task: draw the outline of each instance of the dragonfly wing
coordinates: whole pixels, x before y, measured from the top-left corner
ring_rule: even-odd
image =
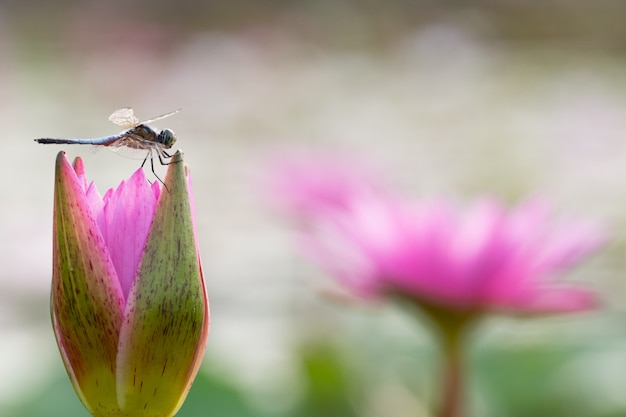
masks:
[[[114,111],[109,117],[109,121],[126,128],[130,128],[140,125],[139,120],[135,116],[132,108],[126,107]]]
[[[172,111],[150,119],[143,121],[137,124],[148,124],[158,120],[160,120],[175,114],[181,111],[183,109],[179,109]]]
[[[135,160],[142,160],[146,158],[152,151],[151,149],[137,149],[131,148],[124,146],[118,147],[112,147],[106,148],[114,153],[126,159]]]
[[[157,142],[153,145],[150,141],[144,141],[131,134],[120,134],[118,139],[110,143],[108,147],[111,150],[121,156],[128,159],[136,159],[140,160],[145,158],[154,149],[156,149]]]

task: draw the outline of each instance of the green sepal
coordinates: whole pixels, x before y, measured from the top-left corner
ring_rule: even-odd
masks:
[[[56,158],[53,234],[53,272],[51,296],[51,313],[55,335],[66,368],[76,392],[87,409],[94,415],[107,415],[117,403],[115,374],[118,333],[123,317],[124,300],[118,281],[116,272],[85,196],[85,192],[73,167],[68,162],[64,152],[60,152]],[[75,166],[82,171],[82,160],[76,159]]]
[[[165,181],[165,187],[161,194],[136,279],[130,291],[126,305],[125,318],[121,328],[117,375],[118,397],[120,408],[130,415],[137,417],[168,417],[173,415],[182,404],[201,360],[205,346],[209,319],[207,298],[195,239],[191,205],[186,173],[181,154],[177,152],[171,159]]]

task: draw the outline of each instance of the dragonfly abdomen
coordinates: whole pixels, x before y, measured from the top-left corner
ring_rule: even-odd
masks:
[[[35,139],[35,142],[46,144],[77,144],[94,145],[98,145],[107,146],[112,144],[119,139],[119,135],[113,135],[105,137],[94,139],[67,139],[47,138],[43,138]]]

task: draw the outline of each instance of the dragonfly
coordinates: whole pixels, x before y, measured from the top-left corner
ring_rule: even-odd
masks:
[[[103,146],[115,148],[121,148],[125,147],[137,150],[145,150],[147,153],[141,165],[142,168],[149,158],[153,174],[162,183],[163,183],[154,170],[153,155],[155,152],[161,165],[169,165],[169,160],[172,156],[165,150],[171,148],[176,141],[176,137],[173,131],[169,129],[163,129],[159,133],[147,125],[175,114],[182,110],[178,109],[144,121],[140,121],[134,114],[133,108],[126,107],[114,111],[109,117],[109,121],[126,129],[119,134],[99,138],[87,139],[43,138],[34,139],[36,142],[44,144],[74,144]]]

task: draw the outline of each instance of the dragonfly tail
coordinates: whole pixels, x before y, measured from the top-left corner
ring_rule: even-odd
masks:
[[[37,139],[34,139],[34,141],[43,144],[76,144],[76,143],[80,144],[84,144],[84,142],[80,142],[72,141],[65,139],[42,138],[41,138]]]
[[[44,138],[34,139],[34,141],[43,144],[72,144],[95,145],[99,145],[108,146],[112,144],[121,137],[118,135],[114,135],[101,138],[93,139],[70,139],[48,138]]]

